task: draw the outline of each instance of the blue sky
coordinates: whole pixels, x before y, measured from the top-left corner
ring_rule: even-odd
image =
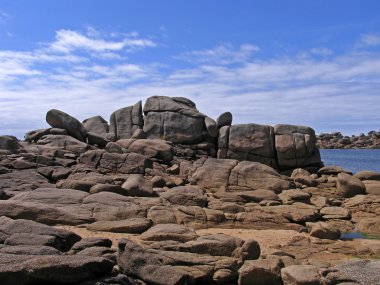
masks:
[[[187,1],[75,0],[56,1],[38,0],[1,0],[0,5],[0,134],[12,134],[21,138],[26,131],[46,127],[45,113],[54,107],[69,113],[81,120],[100,113],[107,121],[113,111],[153,95],[182,96],[192,99],[200,111],[215,118],[224,111],[232,111],[235,123],[254,123],[267,124],[286,123],[312,126],[318,132],[340,131],[348,135],[380,129],[380,1],[360,0],[337,0],[231,1],[197,0]]]

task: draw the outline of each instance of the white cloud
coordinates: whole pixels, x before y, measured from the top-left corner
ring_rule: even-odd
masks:
[[[367,34],[363,36],[362,37],[360,41],[361,46],[362,45],[369,46],[376,46],[380,45],[380,35],[376,34]]]
[[[82,34],[76,31],[68,30],[60,30],[56,32],[56,41],[50,45],[51,49],[58,52],[69,53],[75,50],[83,50],[99,52],[120,51],[124,49],[130,49],[152,47],[157,46],[153,41],[149,39],[139,38],[137,36],[131,37],[125,37],[117,41],[107,40],[98,37],[98,34],[92,27],[86,35]]]
[[[254,45],[250,44],[245,44],[241,45],[238,49],[235,49],[233,45],[229,44],[222,44],[211,49],[188,51],[174,57],[174,58],[179,59],[185,60],[189,62],[200,63],[210,63],[226,65],[228,64],[245,62],[251,57],[252,53],[260,50],[260,48]]]
[[[141,64],[123,56],[123,51],[129,47],[112,44],[122,42],[118,33],[112,36],[98,34],[92,30],[83,35],[85,44],[71,44],[63,45],[71,52],[77,49],[83,50],[80,54],[53,51],[45,48],[27,52],[0,51],[0,134],[9,133],[21,137],[26,131],[47,126],[44,120],[46,112],[52,108],[57,108],[69,113],[81,120],[94,115],[100,114],[107,120],[113,111],[153,95],[182,96],[190,98],[196,102],[200,111],[215,118],[224,111],[231,111],[234,116],[234,123],[247,123],[251,122],[265,124],[286,123],[308,125],[316,128],[317,132],[324,131],[345,130],[352,133],[364,132],[378,127],[380,123],[379,107],[380,103],[380,53],[375,51],[340,55],[331,53],[328,58],[288,56],[262,60],[252,58],[252,53],[258,49],[251,45],[244,45],[237,48],[227,44],[216,48],[195,52],[191,51],[182,55],[185,60],[195,59],[194,64],[185,68],[178,68],[151,62]],[[94,54],[110,54],[111,60],[107,61],[94,58]],[[89,47],[87,41],[106,44],[97,50]],[[313,51],[328,54],[327,50],[322,49]],[[134,32],[133,36],[138,39],[138,34]],[[130,34],[121,37],[133,37]],[[53,44],[61,41],[57,39]]]

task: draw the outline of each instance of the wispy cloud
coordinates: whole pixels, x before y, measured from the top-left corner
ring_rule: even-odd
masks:
[[[365,34],[367,35],[363,35],[360,41],[361,46],[362,45],[371,46],[379,46],[380,44],[380,35],[378,34]]]
[[[244,44],[237,48],[230,44],[223,44],[215,47],[211,49],[198,50],[185,52],[179,55],[174,56],[174,58],[196,63],[207,63],[220,64],[225,65],[233,63],[239,63],[247,61],[251,57],[252,53],[256,52],[260,50],[260,48],[254,45],[250,44]]]
[[[103,39],[98,37],[98,33],[91,27],[87,35],[79,33],[80,32],[69,30],[60,30],[56,32],[56,41],[51,44],[50,47],[52,50],[65,53],[69,53],[75,50],[83,50],[99,52],[120,51],[127,48],[130,49],[153,47],[157,44],[150,39],[140,38],[136,35],[129,37],[125,37],[117,41]]]

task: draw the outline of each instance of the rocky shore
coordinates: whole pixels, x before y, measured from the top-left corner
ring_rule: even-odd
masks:
[[[198,111],[194,102],[182,97],[152,96],[142,103],[120,109],[111,114],[109,122],[97,115],[81,122],[60,110],[50,110],[45,117],[49,128],[28,132],[22,142],[11,136],[0,136],[0,285],[50,284],[152,284],[162,285],[197,284],[332,284],[380,284],[380,172],[362,171],[354,175],[338,166],[324,166],[319,154],[320,139],[311,127],[284,125],[271,126],[252,124],[234,125],[231,112],[224,113],[214,120]],[[375,238],[345,239],[345,233],[354,233]]]
[[[351,136],[343,136],[340,132],[326,133],[321,133],[317,138],[317,144],[320,149],[380,149],[380,131],[371,131],[366,135],[363,133],[357,136],[353,135]]]

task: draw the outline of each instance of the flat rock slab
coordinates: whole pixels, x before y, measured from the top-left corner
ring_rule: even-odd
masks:
[[[173,224],[160,224],[151,228],[145,232],[141,235],[141,239],[148,241],[156,241],[171,240],[176,241],[185,242],[196,239],[198,236],[193,229],[181,225]]]
[[[130,218],[130,219],[115,221],[99,221],[88,225],[87,228],[92,231],[102,231],[118,233],[142,233],[149,229],[152,225],[152,220],[145,218]]]

